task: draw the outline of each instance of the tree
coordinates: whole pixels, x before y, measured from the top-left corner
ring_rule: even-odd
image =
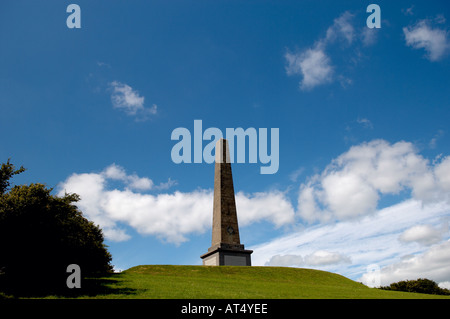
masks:
[[[410,292],[430,294],[443,295],[450,295],[450,291],[448,289],[440,288],[437,283],[429,279],[424,278],[420,278],[416,280],[409,280],[401,281],[393,283],[386,287],[382,287],[382,289],[389,290]]]
[[[5,193],[5,191],[9,188],[10,184],[10,180],[14,175],[19,174],[25,171],[25,169],[22,165],[18,170],[15,170],[15,166],[14,165],[10,163],[10,158],[9,160],[8,158],[7,163],[3,163],[0,170],[0,195]]]
[[[76,194],[66,194],[62,198],[51,194],[52,189],[38,183],[27,185],[14,186],[8,191],[10,184],[9,180],[12,176],[24,171],[23,166],[17,171],[9,161],[0,169],[0,210],[0,271],[4,273],[3,279],[16,290],[27,291],[54,291],[66,289],[67,265],[76,264],[80,266],[83,277],[112,271],[111,256],[106,247],[101,229],[83,216],[81,211],[73,204],[81,198]]]

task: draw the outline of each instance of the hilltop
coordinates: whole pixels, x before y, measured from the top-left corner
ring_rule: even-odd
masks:
[[[124,298],[141,299],[150,298],[173,299],[296,299],[306,298],[313,299],[406,299],[447,298],[443,296],[388,291],[371,288],[340,275],[319,270],[282,267],[258,267],[218,266],[210,267],[204,266],[140,265],[114,275],[100,279],[102,287],[95,295],[81,296],[87,298]]]

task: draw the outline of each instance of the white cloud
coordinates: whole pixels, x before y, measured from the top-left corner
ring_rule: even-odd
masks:
[[[113,93],[112,93],[111,97],[114,107],[119,108],[123,108],[125,112],[131,115],[135,115],[137,111],[143,109],[144,103],[144,97],[139,96],[139,93],[131,88],[129,85],[121,83],[117,81],[110,82],[110,84],[113,89]]]
[[[273,191],[271,192],[260,192],[252,194],[246,194],[242,192],[238,192],[236,195],[236,204],[238,212],[240,225],[245,226],[251,223],[263,220],[269,221],[275,225],[275,227],[280,227],[294,222],[295,211],[291,203],[286,197],[284,193],[277,191]]]
[[[289,254],[285,255],[273,255],[269,261],[265,263],[265,266],[288,266],[299,267],[304,266],[304,260],[302,256],[300,255],[295,255]]]
[[[416,24],[412,26],[404,27],[403,31],[407,45],[415,49],[424,49],[427,53],[427,58],[431,61],[437,61],[443,58],[449,50],[450,44],[447,35],[448,32],[446,30],[438,28],[434,28],[430,27],[431,21],[426,19],[420,21]]]
[[[152,180],[146,177],[140,177],[135,174],[128,175],[122,167],[112,164],[99,173],[72,174],[64,182],[59,185],[61,196],[64,192],[80,194],[81,199],[77,204],[85,216],[101,227],[107,240],[120,241],[131,239],[122,225],[127,225],[133,228],[140,234],[154,236],[168,242],[178,244],[188,240],[187,235],[202,233],[211,227],[212,216],[213,194],[212,190],[199,190],[185,193],[177,191],[173,193],[149,194],[143,194],[135,191],[155,189],[162,190],[175,184],[171,180],[154,187]],[[293,222],[295,213],[292,206],[283,193],[276,192],[257,193],[250,195],[239,192],[236,196],[236,202],[240,226],[244,227],[252,223],[264,220],[271,222],[277,227]],[[124,184],[124,188],[116,187],[111,190],[109,186],[113,181],[119,181]]]
[[[192,233],[200,233],[206,230],[211,221],[210,215],[212,210],[211,203],[212,193],[205,191],[196,191],[189,193],[176,192],[172,194],[160,194],[156,195],[135,193],[129,190],[115,190],[109,191],[105,190],[103,195],[105,199],[102,209],[104,215],[108,216],[114,224],[124,223],[132,227],[139,233],[143,235],[152,235],[169,242],[178,244],[187,240],[186,235]]]
[[[317,266],[334,265],[342,263],[351,263],[350,258],[346,256],[339,253],[326,251],[327,250],[319,250],[314,252],[303,257],[300,255],[293,255],[289,254],[285,255],[277,255],[273,256],[269,261],[264,264],[267,266],[291,266],[298,267],[313,266]]]
[[[115,164],[112,164],[106,168],[102,173],[103,176],[109,179],[115,180],[119,180],[125,183],[127,187],[135,190],[149,190],[153,188],[153,181],[146,177],[139,177],[135,174],[127,175],[125,171],[122,167]]]
[[[445,282],[441,282],[438,284],[440,288],[449,289],[450,289],[450,281],[443,281]]]
[[[112,89],[111,100],[114,107],[122,110],[128,115],[137,116],[141,119],[146,119],[146,117],[157,113],[157,105],[153,104],[151,108],[144,108],[144,97],[140,96],[138,92],[128,85],[117,81],[110,82],[110,86]]]
[[[103,171],[103,175],[108,178],[116,180],[126,180],[127,178],[127,176],[125,170],[121,167],[115,164],[113,164],[109,166]]]
[[[332,161],[321,174],[316,174],[305,183],[301,185],[298,202],[298,210],[301,217],[308,221],[326,221],[350,219],[370,214],[375,212],[381,196],[388,194],[394,195],[406,190],[410,190],[412,196],[426,203],[436,201],[449,199],[448,191],[450,190],[450,158],[447,157],[433,167],[428,160],[422,157],[411,143],[405,142],[399,142],[392,145],[383,140],[377,140],[355,146]]]
[[[435,168],[435,174],[437,181],[438,186],[446,195],[447,193],[447,200],[449,199],[450,185],[450,156],[447,156],[438,163]]]
[[[291,54],[290,52],[286,53],[285,57],[288,63],[286,70],[288,75],[296,74],[300,74],[304,77],[300,84],[300,88],[303,90],[309,90],[317,86],[332,81],[333,68],[330,64],[330,60],[321,47],[318,46],[312,49],[309,49],[302,53]]]
[[[326,251],[327,250],[319,250],[309,255],[305,256],[305,264],[307,265],[316,266],[331,265],[343,263],[351,263],[351,262],[350,258],[346,256],[339,253]]]
[[[139,177],[135,174],[127,175],[124,169],[118,165],[112,164],[99,173],[73,174],[60,184],[60,194],[66,192],[79,194],[81,198],[77,205],[87,217],[102,227],[106,238],[115,241],[121,241],[131,239],[120,224],[122,222],[134,228],[140,233],[154,235],[170,242],[179,243],[186,240],[185,235],[188,233],[203,230],[210,221],[206,214],[207,210],[210,205],[212,194],[205,191],[197,191],[185,194],[181,193],[152,195],[133,192],[133,190],[148,190],[153,188],[153,181],[146,177]],[[124,190],[108,190],[108,184],[116,180],[124,182]],[[165,189],[169,186],[163,183]]]
[[[405,242],[416,242],[423,245],[428,245],[435,244],[441,241],[443,233],[441,229],[437,229],[430,225],[417,225],[408,229],[400,235],[399,240]]]

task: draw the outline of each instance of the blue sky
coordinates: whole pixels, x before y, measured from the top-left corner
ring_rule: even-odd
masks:
[[[122,270],[140,264],[201,264],[200,256],[210,247],[214,169],[212,164],[174,163],[171,157],[173,129],[185,127],[193,134],[195,120],[202,120],[203,130],[214,126],[224,132],[229,128],[279,128],[279,170],[274,174],[260,174],[261,163],[233,163],[233,170],[242,243],[254,251],[252,264],[317,268],[338,272],[353,279],[371,283],[367,266],[376,265],[383,284],[402,279],[413,279],[425,275],[450,288],[450,246],[448,229],[450,178],[450,149],[448,125],[450,118],[450,8],[447,1],[375,1],[381,8],[381,29],[369,29],[366,24],[368,1],[75,1],[81,9],[81,29],[66,27],[68,1],[4,1],[0,6],[0,158],[28,168],[27,172],[15,178],[15,183],[43,182],[54,189],[54,193],[77,192],[83,198],[78,204],[86,216],[103,227],[115,267]]]

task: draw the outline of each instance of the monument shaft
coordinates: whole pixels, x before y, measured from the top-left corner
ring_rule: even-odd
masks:
[[[234,190],[231,167],[231,163],[229,161],[229,153],[228,144],[225,140],[221,139],[216,147],[216,152],[218,151],[222,152],[221,156],[216,154],[214,188],[213,219],[212,246],[222,243],[232,245],[234,244],[239,245],[240,243],[239,233]],[[227,159],[228,154],[228,160],[222,160]]]

